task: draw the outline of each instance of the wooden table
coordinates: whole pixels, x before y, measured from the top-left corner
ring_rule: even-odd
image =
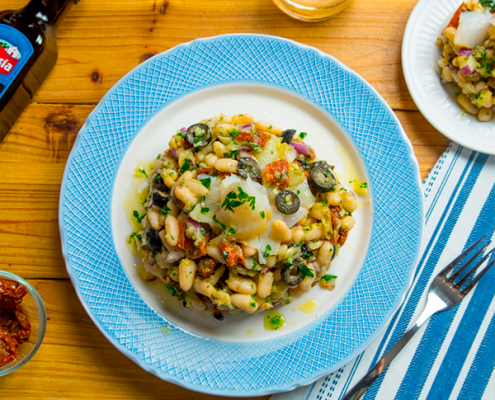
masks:
[[[196,38],[236,32],[258,33],[282,36],[317,48],[334,56],[361,75],[376,88],[396,113],[412,143],[424,179],[450,141],[436,131],[418,111],[406,87],[401,66],[401,42],[406,22],[417,0],[357,0],[344,12],[333,19],[318,23],[304,23],[289,18],[267,0],[82,0],[68,15],[58,31],[59,59],[53,71],[0,146],[0,268],[21,275],[33,284],[44,299],[48,315],[48,326],[43,344],[32,360],[18,371],[0,379],[1,398],[74,399],[202,399],[211,398],[162,381],[138,367],[110,344],[93,324],[78,301],[67,274],[61,252],[57,215],[60,185],[66,161],[79,130],[88,115],[106,92],[125,74],[149,57]],[[14,9],[22,7],[25,0],[3,0],[1,7]]]

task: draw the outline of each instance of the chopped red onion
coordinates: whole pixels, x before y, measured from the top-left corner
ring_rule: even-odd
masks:
[[[252,124],[248,124],[243,126],[242,125],[241,132],[251,132]]]
[[[460,69],[463,74],[466,75],[476,74],[477,73],[476,69],[471,69],[468,64]]]
[[[199,234],[200,224],[196,221],[194,220],[190,217],[189,217],[187,222],[193,226],[197,234],[198,232]]]
[[[154,266],[156,263],[155,259],[151,258],[150,258],[148,262],[149,267],[150,266]]]
[[[456,53],[459,55],[466,56],[466,57],[471,56],[474,52],[475,51],[471,49],[461,48],[455,48]]]
[[[180,131],[182,134],[186,134],[187,130],[184,126],[183,128],[180,129]]]
[[[176,159],[178,158],[176,152],[175,148],[172,148],[170,153],[172,157]]]
[[[293,146],[297,153],[304,155],[308,155],[308,146],[304,144],[297,142],[292,141],[291,144]]]

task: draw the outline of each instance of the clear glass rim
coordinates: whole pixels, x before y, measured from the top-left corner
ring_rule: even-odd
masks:
[[[39,312],[39,327],[38,325],[39,332],[38,339],[30,353],[20,362],[12,367],[8,367],[8,364],[0,369],[0,376],[4,376],[18,369],[27,363],[32,358],[39,348],[43,340],[46,331],[47,319],[46,310],[42,298],[33,286],[21,277],[8,271],[0,270],[0,277],[14,280],[19,282],[24,285],[33,296],[35,300],[37,308]]]

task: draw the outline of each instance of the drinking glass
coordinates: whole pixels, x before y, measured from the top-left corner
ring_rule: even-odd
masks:
[[[347,7],[353,0],[273,0],[274,3],[285,13],[294,18],[306,21],[320,21],[334,16]]]

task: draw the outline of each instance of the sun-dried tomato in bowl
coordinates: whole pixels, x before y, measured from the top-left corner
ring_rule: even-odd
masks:
[[[22,308],[21,304],[24,297],[28,292],[27,288],[19,282],[13,280],[0,278],[0,367],[12,362],[18,357],[18,347],[29,339],[31,332],[31,325],[26,316]]]

